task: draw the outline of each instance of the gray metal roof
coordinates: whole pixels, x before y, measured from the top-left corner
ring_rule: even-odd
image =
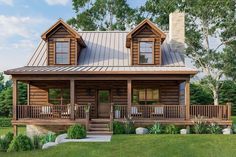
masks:
[[[191,68],[183,67],[170,67],[150,66],[28,66],[19,68],[9,70],[4,73],[9,74],[63,74],[106,74],[110,73],[115,74],[195,74],[196,70]]]
[[[83,48],[79,57],[78,65],[81,66],[130,66],[130,49],[125,47],[126,41],[126,35],[129,33],[125,31],[83,31],[79,32],[87,46],[86,48]],[[184,58],[181,53],[172,51],[168,43],[168,34],[166,39],[163,43],[161,47],[162,53],[162,66],[184,66]],[[43,41],[41,41],[38,47],[27,65],[28,66],[47,66],[47,44]]]

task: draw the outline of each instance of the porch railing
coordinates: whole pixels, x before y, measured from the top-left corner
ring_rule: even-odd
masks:
[[[26,118],[35,119],[70,119],[71,117],[71,106],[69,105],[17,105],[16,109],[17,111],[17,119],[22,119]],[[87,105],[75,105],[75,118],[78,119],[86,119],[85,110],[87,106]]]
[[[183,120],[186,116],[186,107],[182,105],[135,105],[131,106],[131,111],[130,113],[134,120],[135,119],[177,119],[182,118]]]
[[[202,116],[207,119],[215,119],[230,120],[231,112],[231,105],[229,104],[225,105],[194,105],[190,105],[190,118],[193,118],[197,116]]]

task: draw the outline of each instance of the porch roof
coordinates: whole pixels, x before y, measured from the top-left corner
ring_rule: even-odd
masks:
[[[188,74],[193,75],[197,73],[197,69],[189,68],[184,66],[180,67],[162,66],[24,66],[26,67],[22,67],[5,71],[5,74]]]

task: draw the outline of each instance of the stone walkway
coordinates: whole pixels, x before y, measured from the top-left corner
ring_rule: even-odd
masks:
[[[56,142],[50,142],[43,145],[42,149],[46,149],[57,145],[61,143],[76,142],[110,142],[111,140],[111,135],[87,135],[87,137],[83,139],[67,139],[67,134],[62,134],[58,136],[57,137],[55,141]]]

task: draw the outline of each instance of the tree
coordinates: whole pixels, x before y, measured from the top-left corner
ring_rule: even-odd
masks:
[[[236,28],[235,21],[236,23],[235,12],[235,2],[232,0],[226,0],[222,1],[216,0],[198,0],[194,1],[186,1],[184,5],[184,9],[186,14],[186,42],[187,46],[186,53],[194,61],[196,66],[202,70],[206,76],[205,80],[209,88],[213,92],[214,105],[219,105],[219,92],[223,84],[223,80],[227,73],[227,68],[232,66],[236,66],[228,56],[231,53],[227,53],[232,49],[232,45],[234,45],[236,32]],[[218,45],[210,45],[210,38],[214,37],[221,41]]]
[[[164,30],[168,30],[169,28],[169,14],[173,12],[178,9],[182,8],[183,6],[182,0],[147,0],[144,6],[141,6],[139,9],[138,17],[136,17],[136,23],[138,23],[145,18],[147,18],[151,20],[153,22],[157,24],[160,28]]]
[[[213,101],[212,97],[211,92],[205,85],[200,82],[194,82],[196,83],[191,83],[190,86],[190,100],[192,101],[190,101],[192,105],[208,105],[213,103]]]
[[[78,29],[91,31],[89,30],[125,30],[128,26],[132,25],[133,19],[135,17],[134,15],[136,11],[129,6],[126,1],[127,0],[73,0],[73,9],[76,13],[76,17],[74,17],[67,22]]]

